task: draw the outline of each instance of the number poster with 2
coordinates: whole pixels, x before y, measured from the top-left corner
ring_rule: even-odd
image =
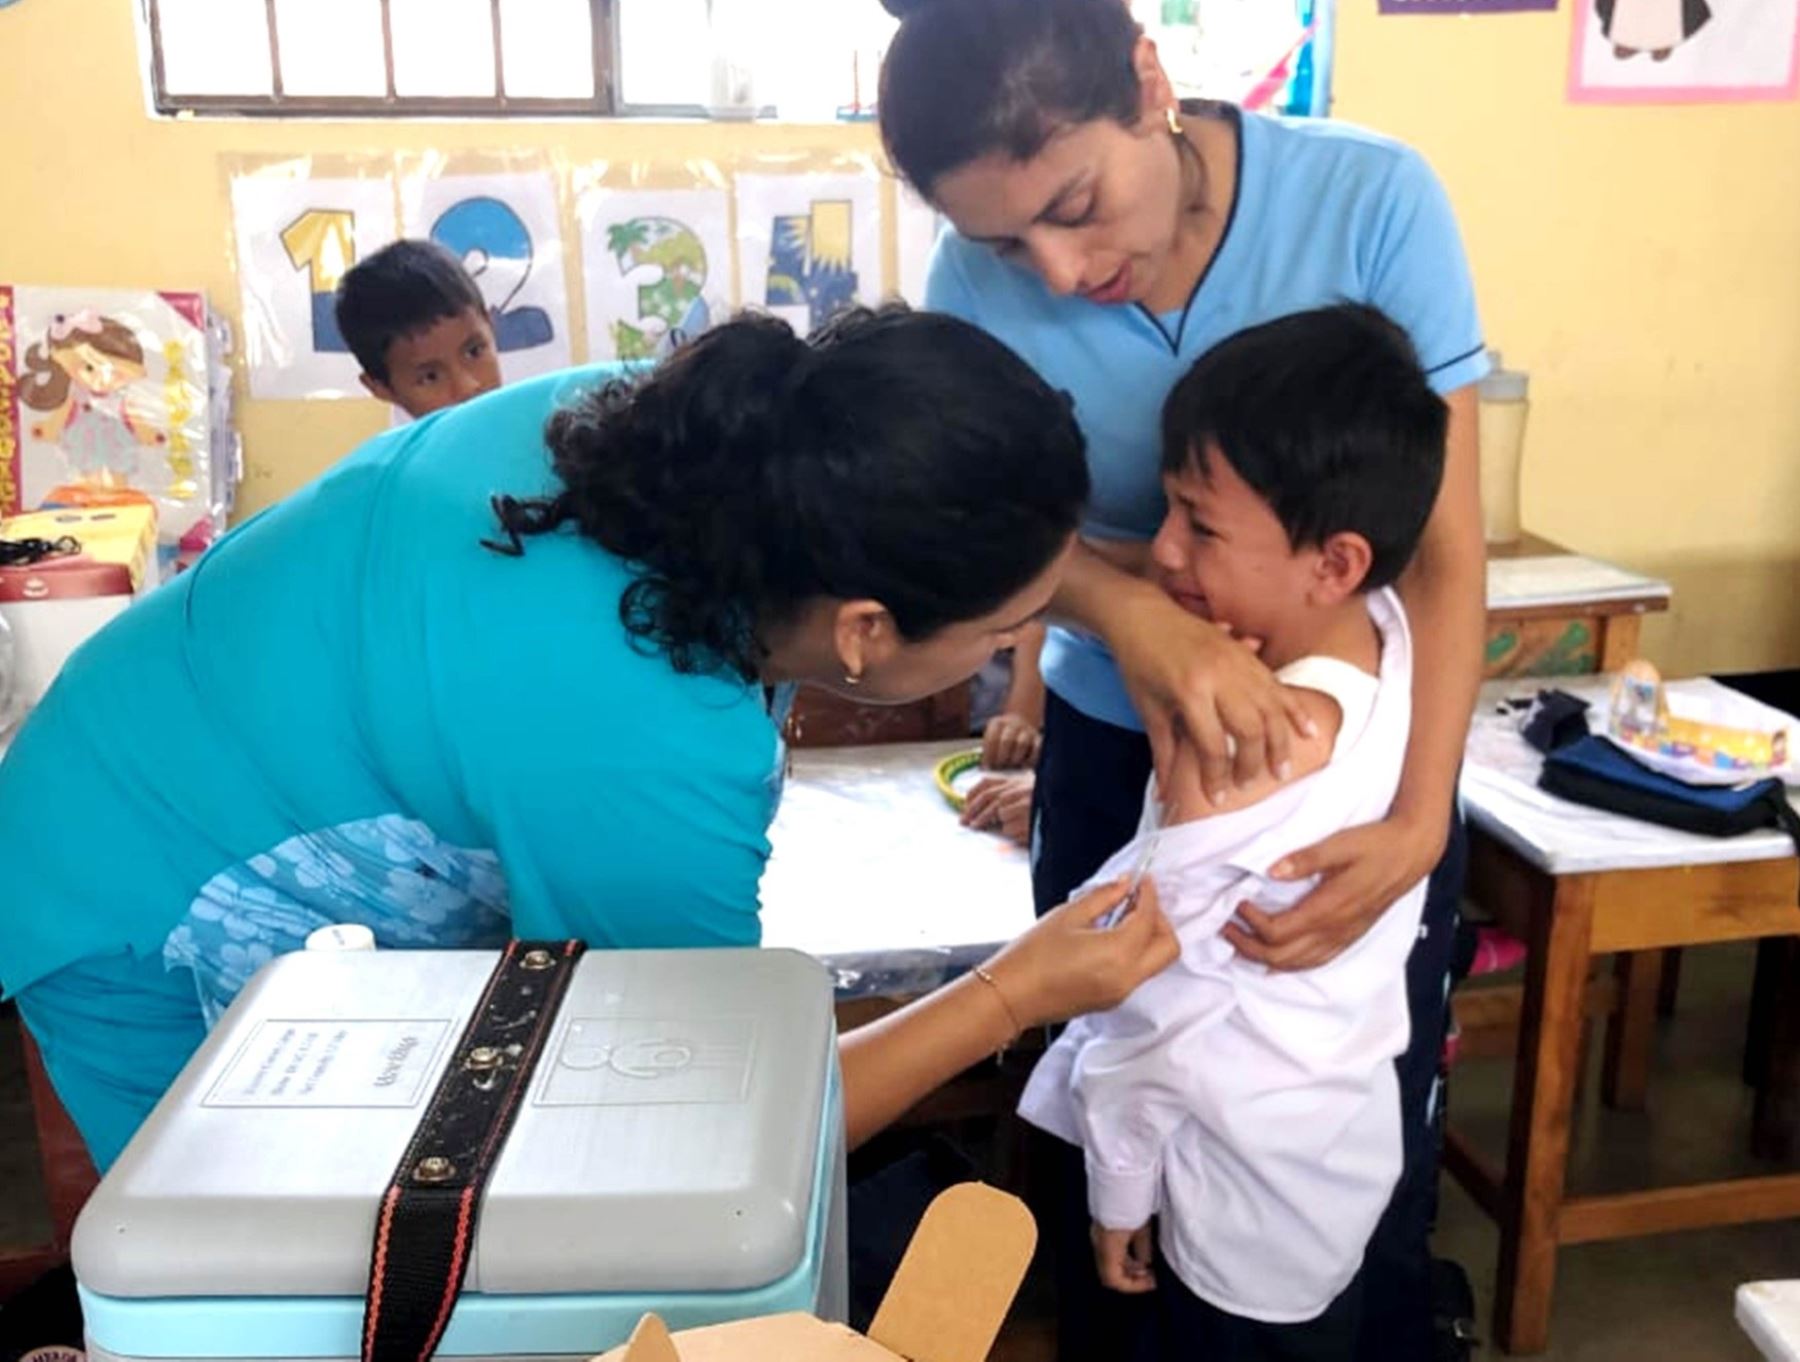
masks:
[[[504,378],[509,382],[566,368],[573,364],[559,194],[556,177],[547,171],[484,174],[414,175],[402,180],[402,227],[407,236],[434,240],[460,259],[482,293],[492,319]]]

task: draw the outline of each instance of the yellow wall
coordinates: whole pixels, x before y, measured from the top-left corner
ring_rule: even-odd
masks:
[[[1543,535],[1669,578],[1676,585],[1675,611],[1645,628],[1649,651],[1671,671],[1800,665],[1800,104],[1674,107],[1572,106],[1565,99],[1571,5],[1555,14],[1377,17],[1373,0],[1343,0],[1336,89],[1338,115],[1392,132],[1422,149],[1446,180],[1468,239],[1489,342],[1532,375],[1532,406],[1523,474],[1524,524]]]
[[[0,82],[0,281],[29,283],[183,287],[197,283],[222,312],[237,316],[238,292],[229,242],[230,214],[222,156],[527,149],[555,153],[577,166],[599,161],[721,159],[800,149],[873,151],[879,142],[870,126],[788,127],[698,123],[462,121],[174,120],[149,118],[130,0],[28,0],[0,13],[0,54],[8,73]],[[388,410],[374,401],[244,401],[240,383],[239,418],[246,446],[246,477],[239,510],[251,512],[299,486],[364,439],[388,426]],[[571,306],[580,310],[579,288],[572,282]]]
[[[1671,577],[1678,592],[1675,613],[1646,631],[1652,650],[1672,671],[1800,663],[1800,177],[1800,105],[1670,108],[1574,107],[1564,101],[1569,15],[1376,18],[1372,0],[1348,0],[1340,21],[1338,114],[1406,138],[1427,153],[1448,183],[1468,237],[1490,341],[1532,374],[1534,407],[1526,457],[1525,523],[1540,534]],[[618,123],[423,123],[152,120],[146,116],[129,0],[31,0],[0,13],[0,128],[0,280],[103,285],[198,284],[228,313],[237,307],[220,155],[536,147],[573,161],[734,156],[800,147],[873,150],[872,129]],[[373,402],[244,402],[248,474],[242,504],[253,509],[294,488],[387,420]]]

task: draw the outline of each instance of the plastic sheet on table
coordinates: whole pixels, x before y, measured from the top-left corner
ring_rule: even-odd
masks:
[[[762,882],[764,945],[799,948],[823,960],[834,975],[840,997],[889,996],[928,991],[974,965],[1034,920],[1026,850],[990,834],[963,829],[935,786],[934,770],[941,758],[968,745],[942,742],[797,752],[779,814],[770,833],[773,851]]]

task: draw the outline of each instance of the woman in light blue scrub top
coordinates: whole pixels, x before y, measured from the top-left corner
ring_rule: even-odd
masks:
[[[1087,484],[1080,435],[1063,398],[982,330],[945,316],[849,314],[808,343],[767,317],[721,325],[635,384],[562,374],[507,388],[376,438],[319,480],[232,533],[191,570],[128,611],[75,655],[0,763],[0,974],[100,1167],[108,1166],[250,974],[327,924],[362,923],[383,947],[487,948],[513,936],[584,939],[596,948],[756,945],[759,883],[784,767],[779,720],[796,683],[881,702],[903,702],[965,679],[1046,607],[1064,567]],[[1166,923],[1151,909],[1115,933],[1090,929],[1119,893],[1084,900],[920,1005],[844,1042],[846,1105],[853,1139],[865,1135],[1026,1025],[1112,1003],[1173,955]]]
[[[1446,475],[1421,548],[1401,587],[1416,641],[1415,712],[1402,788],[1387,821],[1344,833],[1291,859],[1287,877],[1324,879],[1298,907],[1276,918],[1247,905],[1230,933],[1240,953],[1279,969],[1318,966],[1355,941],[1400,894],[1436,869],[1424,938],[1409,967],[1414,1046],[1400,1065],[1409,1146],[1407,1178],[1369,1256],[1363,1355],[1395,1360],[1429,1355],[1429,1212],[1436,1168],[1430,1132],[1461,868],[1461,831],[1453,812],[1456,778],[1481,666],[1485,594],[1474,388],[1487,366],[1472,284],[1449,200],[1424,160],[1399,142],[1337,123],[1275,118],[1215,103],[1179,103],[1154,49],[1120,0],[883,0],[902,21],[884,64],[879,103],[884,141],[896,168],[950,221],[929,267],[927,305],[977,323],[1011,345],[1050,383],[1071,393],[1086,437],[1093,486],[1076,555],[1056,597],[1042,665],[1049,696],[1033,814],[1034,881],[1041,910],[1086,878],[1135,831],[1146,775],[1167,763],[1177,728],[1200,749],[1207,787],[1217,791],[1282,764],[1298,719],[1266,668],[1222,629],[1191,616],[1133,573],[1165,512],[1160,479],[1160,407],[1169,390],[1203,352],[1236,332],[1286,314],[1348,300],[1377,306],[1403,327],[1450,412]],[[1064,1355],[1089,1356],[1112,1336],[1064,1333]],[[1099,1320],[1102,1304],[1063,1313]],[[1065,1280],[1063,1303],[1085,1299]]]

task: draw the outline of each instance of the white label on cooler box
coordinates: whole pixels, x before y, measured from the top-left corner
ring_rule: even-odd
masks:
[[[756,1019],[745,1017],[667,1019],[607,1017],[572,1017],[551,1061],[536,1104],[543,1106],[705,1104],[742,1101],[747,1090],[755,1047]]]
[[[202,1105],[217,1108],[258,1107],[411,1107],[420,1101],[452,1023],[447,1019],[396,1020],[270,1019],[260,1025],[209,1092]]]

